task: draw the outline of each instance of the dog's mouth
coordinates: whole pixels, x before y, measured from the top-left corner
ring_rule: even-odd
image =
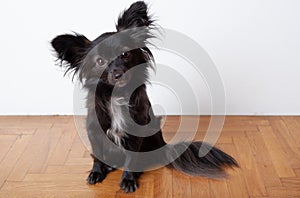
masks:
[[[108,83],[111,85],[119,87],[123,87],[127,85],[131,78],[130,72],[125,72],[127,73],[121,74],[118,76],[111,74],[113,73],[108,74]]]

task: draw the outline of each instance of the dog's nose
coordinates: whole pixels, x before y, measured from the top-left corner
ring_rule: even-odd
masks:
[[[114,74],[113,75],[115,80],[118,80],[120,77],[121,79],[122,73],[120,72],[114,72]]]

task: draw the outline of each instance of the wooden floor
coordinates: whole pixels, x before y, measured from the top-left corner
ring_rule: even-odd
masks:
[[[225,125],[218,141],[217,146],[235,157],[240,164],[241,168],[236,170],[229,170],[230,178],[222,180],[215,180],[190,177],[169,169],[164,168],[144,173],[139,181],[140,187],[135,193],[126,194],[119,190],[119,182],[122,171],[116,171],[108,175],[104,182],[95,186],[88,186],[85,180],[92,165],[92,159],[76,132],[72,116],[42,116],[40,117],[0,117],[0,197],[142,197],[186,197],[273,197],[300,197],[300,117],[242,117],[238,116],[226,117]],[[179,122],[178,117],[168,117],[164,126],[164,137],[168,140],[173,137]],[[201,117],[196,140],[203,138],[209,122],[210,117]]]

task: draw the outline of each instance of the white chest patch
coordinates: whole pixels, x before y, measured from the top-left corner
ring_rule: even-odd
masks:
[[[125,119],[123,111],[125,105],[127,106],[129,105],[128,102],[127,103],[123,97],[116,98],[118,97],[112,97],[108,108],[110,112],[111,118],[111,128],[107,130],[107,134],[117,145],[121,146],[121,142],[122,138],[126,136],[125,129],[126,126]]]

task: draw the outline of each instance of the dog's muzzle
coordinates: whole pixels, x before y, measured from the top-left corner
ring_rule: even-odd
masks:
[[[128,72],[124,73],[124,72],[119,70],[119,71],[117,70],[115,71],[113,71],[108,74],[108,80],[109,84],[120,87],[123,87],[129,82],[130,78],[130,72]]]

